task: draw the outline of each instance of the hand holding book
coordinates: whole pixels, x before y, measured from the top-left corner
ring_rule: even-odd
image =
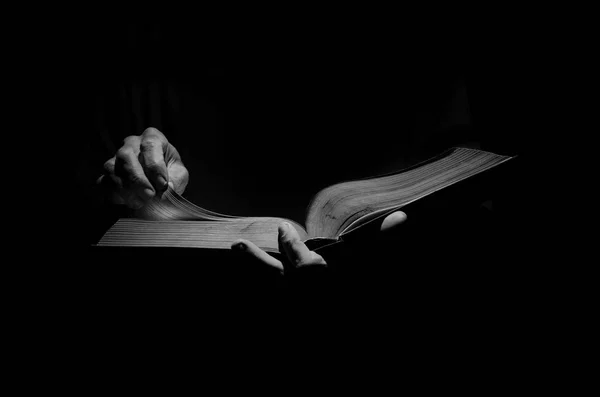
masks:
[[[302,267],[313,266],[319,266],[326,267],[328,262],[319,254],[310,250],[302,240],[296,229],[289,222],[282,222],[278,227],[278,242],[280,252],[284,253],[287,260],[283,262],[268,254],[250,241],[243,239],[239,239],[234,242],[231,247],[232,249],[245,252],[263,264],[272,267],[279,269],[282,273],[290,272]],[[385,217],[379,228],[379,232],[384,236],[392,234],[395,229],[407,219],[406,214],[400,210]]]
[[[245,239],[269,254],[284,256],[288,254],[281,247],[277,234],[282,221],[290,223],[309,253],[346,242],[349,246],[359,236],[367,238],[382,225],[394,224],[402,215],[391,215],[401,210],[419,216],[429,212],[437,201],[448,201],[453,195],[462,199],[477,198],[482,179],[477,175],[488,175],[490,171],[514,157],[466,148],[456,147],[408,168],[383,175],[337,183],[323,189],[315,195],[308,205],[305,222],[278,217],[234,216],[215,212],[195,205],[181,196],[180,191],[187,182],[187,172],[175,150],[157,130],[147,129],[140,141],[131,139],[115,158],[113,179],[121,178],[120,194],[139,195],[141,177],[138,173],[148,171],[146,180],[159,182],[163,166],[157,166],[161,160],[168,165],[168,177],[172,179],[170,166],[174,165],[175,177],[181,177],[179,185],[169,183],[170,188],[151,199],[131,217],[122,218],[107,231],[97,246],[116,247],[163,247],[229,250],[233,241]],[[143,143],[146,136],[153,137],[154,144]],[[300,260],[319,259],[311,254]],[[135,163],[136,144],[139,163]]]

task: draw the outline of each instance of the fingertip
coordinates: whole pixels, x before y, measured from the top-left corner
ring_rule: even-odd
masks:
[[[233,249],[239,251],[245,251],[248,249],[248,245],[246,241],[247,240],[239,239],[238,239],[231,244],[231,249]]]
[[[167,189],[169,185],[167,180],[164,176],[160,175],[157,178],[157,186],[156,186],[159,191],[163,191]]]
[[[243,252],[250,257],[253,257],[257,260],[269,266],[273,267],[277,269],[283,273],[283,266],[281,262],[268,254],[250,241],[242,239],[239,239],[234,241],[231,245],[231,249],[236,251]]]
[[[407,218],[407,214],[402,211],[396,211],[385,218],[381,226],[381,231],[388,231],[392,229],[405,222]]]
[[[390,215],[392,215],[395,219],[396,217],[397,222],[403,222],[407,219],[407,215],[405,212],[401,211],[397,211]]]
[[[145,201],[151,200],[155,195],[155,191],[149,188],[145,188],[144,190],[143,188],[143,199],[145,199]]]
[[[278,232],[279,236],[283,236],[289,231],[290,225],[288,222],[283,222],[279,224],[278,228]]]

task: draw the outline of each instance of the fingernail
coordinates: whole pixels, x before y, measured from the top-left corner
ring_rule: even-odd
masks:
[[[164,190],[168,187],[168,184],[165,178],[161,176],[158,176],[157,181],[158,179],[158,185],[159,189]]]
[[[148,198],[152,198],[154,195],[154,191],[152,189],[146,188],[145,190],[144,188],[144,193]]]

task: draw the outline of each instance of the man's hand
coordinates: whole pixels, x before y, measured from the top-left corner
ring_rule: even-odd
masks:
[[[291,224],[284,222],[278,227],[278,233],[279,251],[287,257],[288,261],[282,262],[271,256],[251,242],[243,239],[237,240],[232,244],[231,248],[240,251],[244,251],[264,264],[268,266],[274,267],[285,273],[292,271],[301,267],[312,266],[327,266],[325,259],[320,255],[311,250],[302,242],[298,233]],[[398,226],[404,222],[407,218],[406,214],[400,210],[387,216],[379,226],[378,233],[382,236],[388,236],[394,233]]]
[[[123,145],[112,158],[104,164],[105,173],[96,181],[105,187],[113,203],[118,204],[125,204],[132,209],[139,209],[155,196],[161,195],[169,186],[181,195],[186,187],[189,180],[189,174],[182,162],[179,154],[175,147],[169,143],[164,134],[154,128],[148,128],[139,136],[130,136],[125,139]]]

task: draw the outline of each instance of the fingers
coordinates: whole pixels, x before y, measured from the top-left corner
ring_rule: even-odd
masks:
[[[181,162],[171,162],[168,167],[169,179],[169,184],[177,193],[182,194],[184,191],[189,181],[189,175],[188,171],[185,167]]]
[[[140,162],[148,179],[152,185],[157,191],[161,192],[167,189],[169,180],[169,176],[165,159],[165,155],[169,144],[165,136],[158,130],[154,128],[147,128],[141,136],[140,149]]]
[[[127,204],[130,208],[138,209],[145,205],[149,200],[165,191],[170,185],[177,193],[182,194],[186,187],[189,180],[189,174],[182,162],[178,152],[167,140],[163,133],[154,128],[148,128],[139,136],[130,136],[125,139],[124,143],[115,156],[106,162],[104,166],[105,170],[104,176],[97,182],[108,188],[112,196],[112,202],[119,204]]]
[[[281,262],[268,254],[264,251],[251,242],[247,240],[240,239],[235,241],[231,246],[232,249],[245,252],[259,261],[267,265],[278,269],[283,273],[284,268]]]
[[[129,207],[136,209],[140,208],[148,201],[154,197],[155,191],[151,183],[145,175],[143,168],[139,161],[140,141],[140,137],[133,136],[126,138],[124,145],[118,151],[115,157],[114,175],[121,179],[122,185],[121,196]]]
[[[182,194],[184,191],[189,181],[189,174],[181,159],[180,155],[176,148],[172,145],[168,143],[166,150],[165,158],[167,162],[168,173],[169,177],[169,182],[173,182],[173,188],[177,193]]]
[[[372,222],[368,222],[349,233],[344,235],[345,246],[349,252],[359,252],[369,247],[373,250],[377,250],[381,244],[388,245],[395,242],[405,231],[405,227],[399,227],[407,221],[407,214],[401,211],[396,211],[384,217]]]
[[[392,233],[400,225],[406,221],[407,217],[406,213],[400,211],[396,211],[385,218],[381,224],[380,231],[384,233]]]
[[[308,265],[326,265],[325,260],[318,254],[309,250],[307,246],[302,242],[299,235],[293,226],[286,222],[279,225],[278,232],[279,232],[278,239],[280,252],[285,253],[294,268]]]
[[[307,262],[311,259],[310,251],[301,240],[296,230],[288,222],[282,222],[278,228],[278,239],[280,252],[285,254],[292,264],[296,267],[303,262]]]
[[[309,250],[307,246],[302,242],[296,230],[289,223],[285,222],[278,227],[279,236],[278,234],[279,248],[280,252],[286,255],[293,268],[288,270],[292,270],[299,267],[313,265],[327,265],[321,255]],[[284,264],[267,253],[248,240],[238,239],[231,246],[232,249],[245,252],[266,265],[276,268],[283,272],[285,268]]]
[[[182,194],[187,186],[189,179],[189,175],[188,171],[181,160],[179,153],[175,147],[169,143],[166,137],[158,130],[154,128],[147,128],[141,136],[140,152],[140,161],[145,171],[146,175],[158,193],[166,190],[172,181],[173,188],[177,193]]]

